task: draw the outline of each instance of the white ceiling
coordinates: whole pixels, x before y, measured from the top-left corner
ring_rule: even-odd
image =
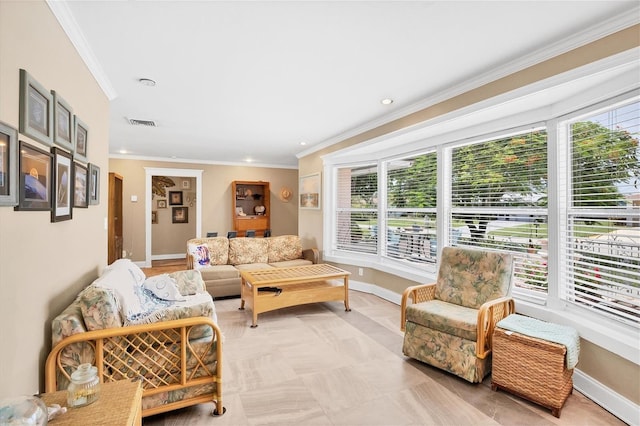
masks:
[[[235,164],[246,164],[297,168],[297,154],[313,150],[425,106],[438,97],[478,85],[621,28],[639,21],[637,1],[286,1],[52,1],[48,3],[111,100],[110,133],[110,154],[127,156]],[[157,127],[132,126],[127,119],[155,120]],[[157,81],[155,88],[139,84],[141,77]],[[395,101],[387,107],[380,100],[389,97]]]

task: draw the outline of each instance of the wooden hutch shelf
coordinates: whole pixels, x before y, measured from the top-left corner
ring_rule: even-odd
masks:
[[[244,236],[247,230],[255,230],[258,236],[263,235],[265,230],[270,229],[270,191],[269,182],[257,181],[233,181],[231,189],[232,201],[233,230],[237,231],[239,237]],[[261,212],[263,206],[265,211]]]

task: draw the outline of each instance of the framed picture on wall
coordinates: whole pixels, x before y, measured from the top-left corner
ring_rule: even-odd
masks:
[[[89,187],[88,186],[89,179],[88,174],[88,168],[80,163],[74,162],[74,170],[73,177],[74,175],[73,208],[87,208],[88,206]]]
[[[172,223],[188,223],[188,207],[173,207],[172,210]]]
[[[74,145],[73,132],[74,122],[74,118],[71,107],[69,106],[55,90],[52,90],[54,115],[53,136],[55,144],[73,153]]]
[[[78,117],[74,115],[74,144],[73,142],[74,149],[75,159],[87,163],[88,161],[88,141],[89,131],[87,125],[83,122]]]
[[[183,195],[182,191],[169,191],[169,205],[183,205]]]
[[[58,222],[72,219],[73,186],[72,173],[73,162],[71,155],[67,152],[57,147],[52,148],[53,160],[52,204],[51,219],[52,222]]]
[[[100,202],[100,168],[94,164],[90,163],[88,168],[89,172],[89,205],[98,205]]]
[[[320,172],[315,174],[308,175],[300,178],[299,191],[299,209],[320,209],[320,201],[321,187]]]
[[[22,141],[20,141],[19,170],[19,202],[14,210],[50,210],[52,206],[51,201],[52,169],[52,154]]]
[[[20,69],[20,88],[19,105],[20,109],[19,120],[19,131],[25,135],[34,139],[47,145],[52,145],[53,141],[53,95],[40,84],[24,69]]]
[[[152,211],[151,214],[151,223],[154,224],[158,224],[158,212],[156,211]]]
[[[161,200],[157,200],[157,207],[158,209],[162,209],[167,208],[167,200],[165,199],[159,199]]]
[[[18,202],[18,176],[17,172],[18,168],[18,146],[17,130],[10,126],[0,122],[0,206],[15,206]]]

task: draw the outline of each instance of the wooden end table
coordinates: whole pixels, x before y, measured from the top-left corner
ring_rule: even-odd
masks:
[[[314,264],[292,267],[241,271],[241,305],[239,309],[243,310],[246,304],[252,309],[252,328],[257,327],[257,314],[296,305],[329,301],[344,301],[345,311],[350,311],[348,295],[349,272],[328,264]],[[258,291],[266,287],[277,287],[281,289],[280,293]]]
[[[141,419],[142,407],[141,401],[142,397],[142,388],[140,380],[133,382],[126,380],[101,383],[100,394],[98,400],[86,406],[73,408],[67,405],[67,390],[41,394],[41,398],[46,405],[58,404],[63,407],[67,407],[67,412],[56,417],[47,423],[51,425],[80,426],[88,425],[97,426],[140,426],[142,423]]]

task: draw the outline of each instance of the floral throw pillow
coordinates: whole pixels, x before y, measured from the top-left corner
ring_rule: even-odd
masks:
[[[189,244],[189,252],[194,258],[194,269],[200,269],[210,265],[210,255],[208,246],[205,244],[201,244],[197,245]]]

